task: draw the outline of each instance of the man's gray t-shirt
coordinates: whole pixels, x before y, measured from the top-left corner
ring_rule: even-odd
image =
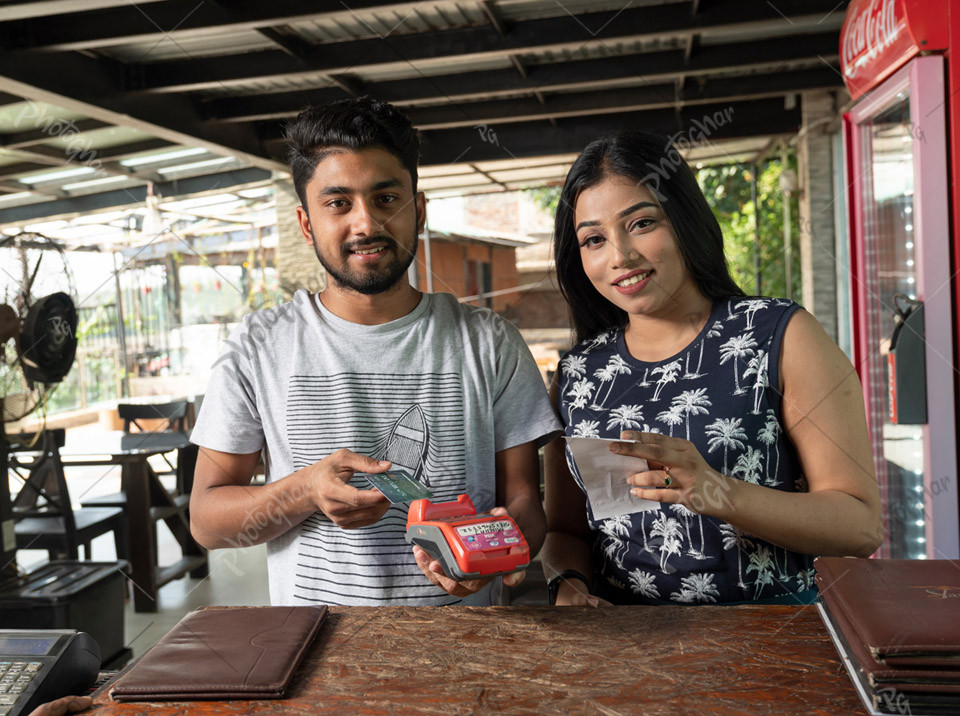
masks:
[[[204,447],[230,453],[250,453],[266,448],[267,482],[278,481],[342,448],[392,462],[394,467],[406,469],[432,490],[435,501],[450,501],[467,492],[480,512],[496,506],[495,453],[534,440],[539,446],[559,433],[560,426],[534,362],[517,329],[492,311],[465,305],[449,294],[425,294],[413,312],[389,323],[367,326],[340,319],[304,290],[298,290],[290,303],[248,315],[227,341],[215,366],[191,440]],[[342,530],[319,511],[267,544],[271,602],[275,605],[322,603],[344,605],[426,605],[495,603],[500,581],[462,601],[433,586],[421,573],[404,538],[407,503],[393,504],[377,524],[359,529]],[[256,531],[281,515],[278,504],[262,514],[249,514],[237,546],[246,546],[256,539]],[[364,478],[354,477],[350,483],[360,489],[370,488]]]

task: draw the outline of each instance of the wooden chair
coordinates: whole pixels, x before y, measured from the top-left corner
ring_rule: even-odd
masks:
[[[118,405],[118,415],[124,422],[124,432],[128,434],[136,434],[131,428],[136,427],[139,432],[180,432],[186,434],[187,430],[188,400],[180,400],[161,404],[148,404],[122,403]],[[174,476],[173,485],[165,488],[178,507],[188,505],[197,454],[197,447],[192,445],[178,451],[176,465],[169,458],[167,453],[160,456],[170,469],[155,471],[158,477]],[[85,499],[80,503],[85,507],[126,507],[126,495],[122,492]],[[147,430],[141,421],[160,419],[166,422],[158,430]]]
[[[113,532],[118,559],[126,559],[128,551],[127,523],[123,510],[117,507],[102,507],[73,509],[59,452],[64,443],[65,430],[44,430],[34,446],[28,447],[34,436],[25,436],[25,445],[14,449],[11,454],[10,465],[12,471],[25,482],[13,501],[14,529],[18,549],[40,549],[47,550],[51,560],[61,558],[79,560],[78,547],[83,547],[85,560],[91,559],[90,541],[103,534]]]
[[[138,432],[169,432],[173,431],[187,434],[187,418],[189,406],[187,399],[161,404],[150,404],[122,403],[118,405],[118,415],[124,422],[124,432],[130,434],[134,432],[131,428],[136,427]],[[166,453],[160,456],[170,469],[156,471],[159,477],[173,475],[177,477],[176,486],[172,491],[173,494],[188,494],[190,490],[184,490],[181,480],[184,476],[179,472],[177,466],[173,464]],[[152,430],[145,427],[140,421],[163,420],[165,424]]]

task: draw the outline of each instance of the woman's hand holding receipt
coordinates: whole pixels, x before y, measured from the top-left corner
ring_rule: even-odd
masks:
[[[712,515],[731,505],[728,496],[730,479],[710,467],[695,446],[690,441],[661,434],[623,431],[621,437],[625,442],[612,442],[610,449],[615,453],[636,457],[646,461],[648,467],[628,477],[627,482],[635,487],[631,491],[634,496],[663,503],[680,504],[697,514]]]

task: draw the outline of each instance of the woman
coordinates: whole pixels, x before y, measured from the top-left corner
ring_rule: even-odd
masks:
[[[570,451],[557,439],[545,454],[548,533],[542,557],[556,604],[806,602],[814,597],[812,555],[870,555],[882,539],[881,512],[859,381],[851,364],[811,315],[789,300],[745,297],[728,273],[720,230],[690,169],[664,138],[639,132],[623,132],[593,141],[579,156],[566,178],[556,215],[555,252],[558,282],[572,313],[578,343],[562,360],[550,392],[570,436],[615,438],[610,450],[646,460],[629,479],[634,495],[661,503],[658,509],[605,520],[593,520]]]

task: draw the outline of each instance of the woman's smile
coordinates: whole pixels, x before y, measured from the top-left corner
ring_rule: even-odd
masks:
[[[627,295],[631,295],[639,292],[646,286],[653,275],[655,273],[653,269],[632,271],[615,281],[614,285],[620,293]]]

